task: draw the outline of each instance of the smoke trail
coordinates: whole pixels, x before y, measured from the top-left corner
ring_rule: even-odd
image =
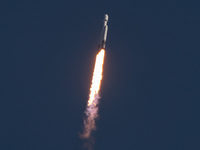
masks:
[[[102,77],[103,67],[105,51],[103,48],[97,55],[96,58],[95,66],[93,74],[92,83],[91,85],[89,98],[87,106],[86,111],[85,110],[86,117],[84,120],[84,129],[83,134],[80,135],[81,138],[86,140],[87,141],[84,146],[89,150],[91,150],[94,143],[94,141],[91,135],[91,132],[96,129],[95,120],[98,116],[98,106],[99,100],[100,98],[99,93]]]
[[[96,129],[95,122],[95,120],[98,116],[98,106],[97,106],[99,98],[97,93],[95,96],[95,98],[93,104],[92,104],[88,106],[87,107],[85,113],[87,116],[87,117],[84,121],[84,125],[85,129],[83,135],[82,134],[83,138],[89,138],[91,133],[91,131]]]

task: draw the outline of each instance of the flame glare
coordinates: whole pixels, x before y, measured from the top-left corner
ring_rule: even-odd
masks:
[[[84,145],[88,150],[92,150],[92,146],[94,143],[94,141],[91,135],[92,130],[94,130],[96,129],[95,120],[98,116],[98,100],[100,99],[99,94],[99,92],[101,84],[103,69],[104,60],[105,50],[103,49],[101,49],[97,55],[96,58],[94,70],[92,79],[92,83],[90,89],[89,99],[87,105],[86,112],[85,110],[86,118],[84,118],[84,129],[83,133],[79,136],[83,139],[86,139],[87,141]]]
[[[103,67],[104,59],[105,51],[104,49],[100,49],[102,50],[97,54],[96,59],[95,66],[93,74],[92,83],[91,85],[89,98],[88,102],[88,106],[92,105],[94,101],[95,97],[95,94],[99,94],[98,93],[100,89],[102,77]]]

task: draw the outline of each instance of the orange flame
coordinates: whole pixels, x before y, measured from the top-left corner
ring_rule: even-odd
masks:
[[[94,103],[95,95],[96,93],[97,95],[100,89],[102,77],[103,67],[104,60],[105,50],[103,49],[102,48],[98,54],[97,53],[96,59],[93,75],[92,82],[90,90],[90,93],[88,102],[88,106],[92,105]]]

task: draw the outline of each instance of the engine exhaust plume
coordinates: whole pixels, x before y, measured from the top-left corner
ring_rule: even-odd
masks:
[[[99,98],[100,100],[99,92],[101,84],[103,68],[104,59],[105,51],[104,49],[101,49],[99,53],[97,54],[96,59],[93,75],[92,79],[92,83],[90,89],[89,99],[87,105],[86,112],[85,110],[86,117],[84,120],[84,129],[83,134],[80,135],[81,138],[87,140],[87,143],[85,143],[85,147],[89,149],[90,150],[92,149],[92,146],[94,142],[91,136],[91,132],[96,129],[95,120],[98,116],[98,108]]]

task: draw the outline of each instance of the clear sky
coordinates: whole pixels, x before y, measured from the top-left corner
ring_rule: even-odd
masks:
[[[200,46],[200,2],[196,0],[181,0],[177,1],[167,0],[142,0],[107,0],[95,1],[89,0],[85,1],[81,0],[33,0],[1,0],[0,5],[0,95],[0,150],[82,150],[82,140],[77,136],[82,130],[84,113],[88,98],[95,58],[100,34],[103,24],[103,17],[106,12],[109,16],[104,70],[100,97],[99,112],[100,116],[97,122],[97,129],[94,135],[96,142],[94,150],[200,150],[200,144]]]

